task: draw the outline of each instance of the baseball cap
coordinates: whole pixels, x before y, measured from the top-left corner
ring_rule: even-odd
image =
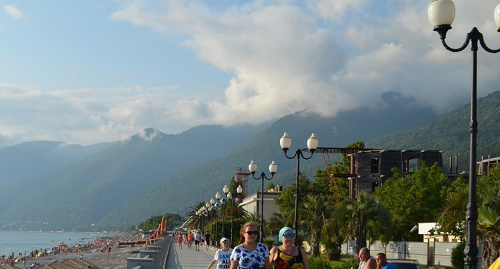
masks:
[[[220,241],[221,245],[224,241],[229,241],[229,239],[224,237],[220,239]]]

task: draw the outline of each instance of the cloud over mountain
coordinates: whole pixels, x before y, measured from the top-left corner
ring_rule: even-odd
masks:
[[[393,92],[414,100],[421,106],[430,105],[436,112],[445,112],[469,101],[471,80],[471,52],[451,53],[441,46],[438,34],[433,31],[427,19],[427,1],[366,0],[252,1],[213,4],[208,1],[186,1],[166,0],[132,1],[118,1],[105,18],[114,25],[125,25],[164,38],[164,55],[154,55],[154,59],[164,57],[174,68],[181,65],[171,54],[170,47],[173,42],[185,53],[223,74],[222,84],[214,90],[210,84],[212,78],[193,72],[186,74],[196,87],[172,84],[148,85],[148,81],[137,79],[138,83],[95,87],[64,87],[47,89],[43,86],[0,81],[0,136],[23,140],[58,140],[86,144],[124,139],[149,126],[154,126],[168,133],[177,133],[199,124],[217,124],[228,125],[266,122],[297,111],[306,110],[324,116],[333,116],[340,112],[362,107],[376,107],[386,105],[381,97],[384,93]],[[484,35],[486,41],[493,49],[500,46],[492,15],[496,2],[492,0],[478,1],[456,0],[456,21],[446,40],[452,47],[461,45],[467,33],[476,25]],[[498,55],[487,54],[480,49],[478,63],[478,96],[484,96],[499,89],[500,84]],[[80,67],[91,69],[104,63],[108,59],[100,59],[89,67]],[[134,66],[139,64],[124,61],[120,66]],[[114,43],[117,49],[127,41],[119,40]],[[146,66],[151,59],[140,59]]]

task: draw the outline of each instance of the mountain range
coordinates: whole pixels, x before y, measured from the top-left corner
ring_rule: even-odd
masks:
[[[245,170],[250,160],[255,160],[259,166],[259,171],[267,172],[267,167],[274,159],[280,168],[272,183],[287,185],[294,181],[296,161],[285,158],[278,141],[286,130],[292,138],[292,149],[303,148],[308,137],[314,131],[322,147],[343,147],[355,141],[366,141],[368,147],[398,149],[445,149],[445,155],[460,155],[465,164],[468,148],[468,122],[469,108],[465,106],[439,117],[431,108],[416,105],[413,101],[388,92],[384,97],[384,103],[377,107],[360,109],[339,113],[336,117],[326,118],[304,112],[298,112],[279,119],[274,122],[255,126],[245,125],[228,127],[216,126],[198,126],[178,134],[166,134],[154,128],[149,128],[125,141],[85,146],[71,145],[61,142],[38,141],[0,148],[0,184],[5,187],[0,189],[0,229],[25,229],[48,230],[71,229],[82,230],[123,228],[142,221],[149,216],[167,212],[185,214],[196,202],[208,200],[235,176],[235,169],[243,166]],[[499,125],[497,120],[499,115],[500,91],[478,100],[479,131],[478,136],[478,156],[485,155],[500,156]],[[312,159],[301,163],[301,171],[311,174],[317,168],[324,168],[324,158],[329,157],[316,154]],[[249,180],[249,193],[257,190],[259,181]]]

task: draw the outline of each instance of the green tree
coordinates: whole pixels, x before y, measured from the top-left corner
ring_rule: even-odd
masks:
[[[320,244],[323,227],[326,219],[330,217],[332,208],[325,195],[316,195],[308,194],[303,201],[304,209],[307,214],[303,214],[301,221],[309,230],[311,234],[311,239],[312,255],[318,258],[320,251]]]
[[[137,228],[144,231],[155,230],[157,229],[160,223],[163,216],[167,217],[167,229],[171,230],[181,225],[185,221],[182,217],[177,214],[166,213],[165,215],[158,215],[152,216],[144,221],[137,225]]]
[[[342,153],[342,161],[334,161],[333,166],[327,167],[323,173],[322,172],[323,176],[321,177],[317,175],[317,180],[323,181],[322,186],[324,190],[329,189],[333,194],[329,199],[333,202],[337,202],[349,197],[349,181],[347,177],[341,177],[335,175],[342,174],[348,174],[352,171],[350,171],[351,160],[350,155],[346,153]],[[355,149],[364,149],[366,144],[362,141],[359,141],[348,144],[346,148]]]
[[[271,181],[267,186],[266,190],[274,189],[275,187],[275,186]]]
[[[482,268],[488,268],[500,254],[500,165],[496,165],[490,169],[490,173],[477,178],[477,195],[478,213],[477,232],[479,245],[482,249]],[[439,223],[438,232],[450,232],[462,236],[465,234],[466,226],[466,211],[468,199],[468,185],[465,178],[459,178],[454,183],[451,189],[447,192],[445,209],[439,217]]]
[[[293,210],[288,210],[289,211],[282,209],[281,208],[279,212],[274,212],[272,216],[270,217],[269,221],[266,222],[266,226],[265,228],[268,234],[273,234],[273,232],[278,231],[283,227],[287,226],[288,227],[294,226],[293,225],[293,221],[294,221],[293,217],[294,213]]]
[[[201,220],[202,216],[197,214],[198,210],[205,205],[205,202],[201,201],[202,202],[197,202],[195,206],[191,207],[191,211],[190,211],[186,214],[186,218],[188,221],[187,223],[188,227],[193,228],[201,228]]]
[[[442,209],[445,203],[445,199],[444,195],[446,189],[450,184],[448,179],[443,170],[436,164],[428,168],[422,161],[419,168],[413,170],[411,175],[406,176],[396,168],[393,168],[394,175],[383,183],[382,187],[376,189],[375,195],[380,199],[382,204],[390,213],[392,221],[392,240],[417,240],[421,239],[419,235],[410,233],[411,229],[420,222],[432,222],[436,220],[438,214]]]
[[[323,235],[321,239],[321,242],[325,249],[324,251],[327,256],[329,260],[340,260],[341,256],[341,247],[347,238],[349,234],[348,226],[345,224],[349,222],[349,214],[345,203],[339,203],[334,205],[330,218],[326,219],[323,228]]]
[[[358,195],[356,200],[349,199],[345,200],[346,208],[349,218],[347,223],[350,236],[356,238],[355,248],[357,253],[361,248],[366,246],[366,242],[369,223],[372,222],[378,223],[375,225],[386,225],[390,221],[383,218],[388,214],[385,214],[385,209],[376,197],[371,196],[362,190]]]

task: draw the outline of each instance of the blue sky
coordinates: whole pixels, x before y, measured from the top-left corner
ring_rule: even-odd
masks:
[[[380,95],[386,92],[396,92],[423,105],[428,105],[438,112],[445,112],[467,102],[470,94],[471,64],[470,50],[454,54],[445,50],[426,18],[429,1],[357,0],[259,1],[87,0],[63,1],[12,0],[0,1],[0,146],[32,140],[60,140],[72,143],[87,144],[125,139],[146,127],[155,127],[167,133],[177,133],[200,124],[248,124],[268,121],[302,109],[325,116],[334,116],[338,112],[360,107],[375,107],[381,105]],[[467,33],[475,26],[484,34],[487,44],[494,49],[500,47],[500,38],[493,20],[493,11],[497,3],[492,0],[473,1],[456,0],[457,16],[447,39],[452,46],[461,45]],[[479,51],[479,96],[499,90],[499,56]]]

